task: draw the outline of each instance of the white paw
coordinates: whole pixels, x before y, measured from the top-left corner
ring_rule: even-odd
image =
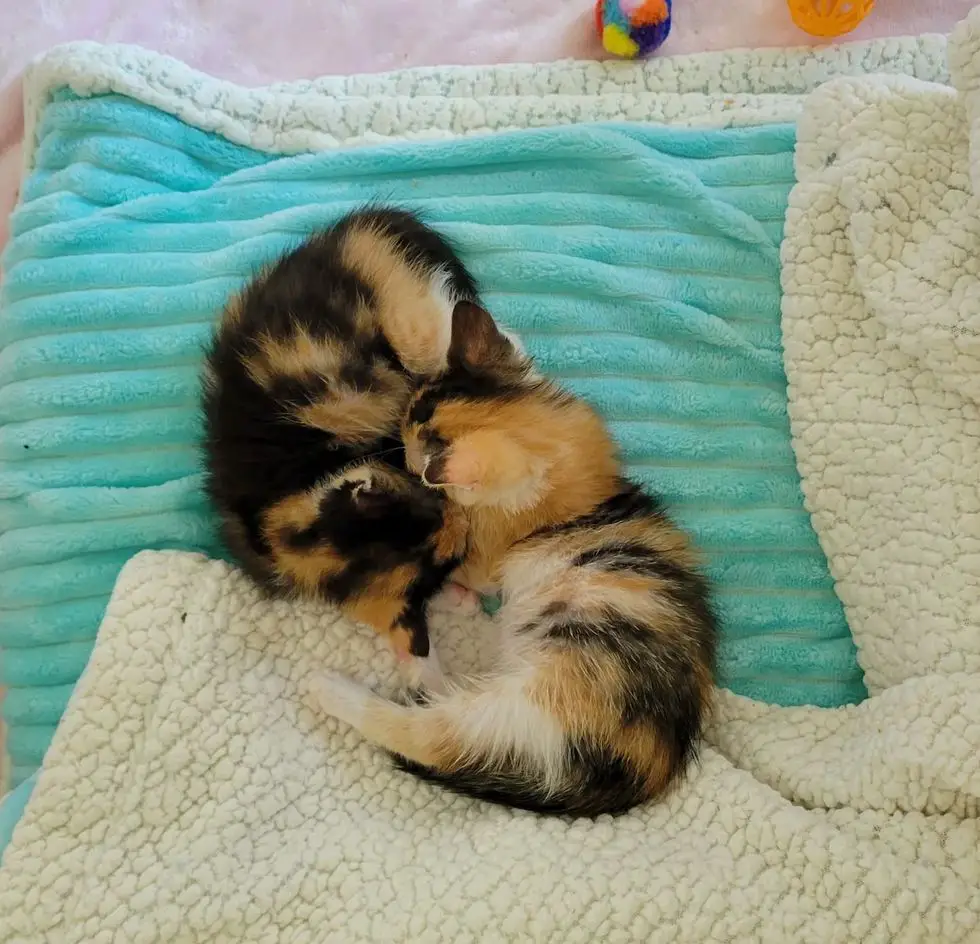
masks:
[[[339,474],[330,480],[327,486],[328,490],[339,490],[347,486],[351,486],[351,496],[370,492],[374,486],[373,477],[375,472],[368,466],[362,465],[347,470]]]
[[[372,694],[370,690],[340,673],[325,672],[314,677],[309,686],[311,696],[322,712],[356,728],[360,725],[367,705]]]
[[[368,474],[364,479],[356,484],[355,485],[352,492],[352,497],[355,499],[363,493],[367,493],[371,491],[373,486],[373,482],[371,477]]]
[[[431,600],[429,605],[436,611],[459,613],[465,615],[471,615],[480,611],[482,607],[481,598],[477,593],[455,582],[450,582]]]
[[[413,657],[399,664],[407,687],[411,691],[421,691],[429,695],[444,694],[448,688],[447,680],[442,668],[435,649],[430,647],[429,655],[425,657]]]

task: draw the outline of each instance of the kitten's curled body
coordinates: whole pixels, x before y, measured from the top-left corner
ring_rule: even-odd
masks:
[[[545,813],[584,815],[620,812],[662,793],[682,774],[693,757],[712,697],[716,628],[707,586],[685,535],[671,521],[658,500],[624,477],[611,436],[592,407],[539,376],[477,305],[457,306],[447,371],[417,394],[403,428],[408,465],[467,510],[470,550],[458,575],[474,589],[502,589],[500,663],[493,673],[465,687],[454,686],[418,707],[393,704],[343,678],[329,677],[317,684],[315,694],[324,708],[394,754],[404,768],[463,793]]]
[[[203,401],[207,492],[220,514],[227,545],[248,573],[271,592],[324,598],[387,636],[397,654],[418,673],[430,652],[424,607],[462,557],[467,522],[456,508],[405,471],[399,427],[407,402],[422,378],[445,369],[454,303],[477,296],[474,281],[448,244],[409,212],[371,207],[347,216],[330,229],[316,234],[255,277],[226,307],[206,359]],[[432,685],[438,674],[433,654],[427,681]]]

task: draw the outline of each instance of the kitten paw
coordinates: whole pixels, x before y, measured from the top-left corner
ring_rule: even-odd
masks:
[[[370,473],[366,473],[363,479],[355,483],[352,493],[353,497],[355,498],[362,494],[372,491],[373,487],[373,479]]]
[[[364,471],[362,476],[353,482],[353,487],[351,493],[351,500],[355,502],[362,501],[369,496],[373,489],[374,485],[373,479],[369,471]]]
[[[354,727],[358,727],[362,719],[370,694],[368,689],[344,675],[332,672],[323,672],[314,677],[309,685],[310,696],[320,711],[345,723]]]
[[[444,694],[448,689],[448,684],[437,655],[434,649],[430,649],[429,655],[425,657],[413,657],[398,663],[407,689],[412,700],[419,700],[415,692],[424,700],[428,700],[430,696]]]
[[[459,613],[465,615],[475,614],[481,610],[482,604],[480,596],[468,588],[454,582],[450,582],[430,602],[430,606],[436,611]]]

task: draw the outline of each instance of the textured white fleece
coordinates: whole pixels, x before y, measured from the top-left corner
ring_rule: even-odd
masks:
[[[208,76],[174,59],[136,46],[77,42],[54,48],[25,71],[25,164],[31,167],[38,116],[54,92],[67,86],[82,96],[115,92],[135,98],[239,144],[279,154],[353,146],[395,139],[441,138],[511,129],[606,120],[654,121],[688,125],[723,126],[797,120],[804,94],[832,77],[881,71],[939,82],[948,80],[946,36],[929,35],[814,48],[736,50],[627,62],[566,61],[542,64],[411,69],[378,75],[333,76],[250,89]]]
[[[980,672],[980,232],[980,202],[970,178],[980,179],[980,127],[970,132],[968,109],[976,110],[980,9],[952,37],[957,90],[901,78],[832,81],[813,94],[801,120],[797,158],[798,185],[791,194],[783,253],[783,332],[793,434],[806,499],[859,647],[870,692],[928,673]]]
[[[874,695],[864,705],[833,711],[768,707],[723,693],[700,768],[667,799],[614,820],[568,823],[469,802],[395,772],[379,753],[305,703],[310,677],[326,666],[384,687],[394,683],[393,665],[378,641],[319,606],[265,601],[228,566],[188,554],[146,552],[121,575],[91,661],[45,761],[39,783],[0,868],[0,942],[294,942],[738,942],[967,942],[980,940],[980,637],[978,622],[980,427],[976,400],[978,208],[969,176],[980,177],[980,142],[970,149],[967,117],[980,71],[980,21],[973,20],[953,40],[958,90],[877,78],[835,81],[806,101],[785,246],[785,334],[793,424],[807,498],[839,584]],[[449,670],[470,670],[492,656],[492,621],[443,615],[434,626]]]
[[[589,942],[975,941],[980,933],[980,830],[976,819],[980,794],[980,675],[930,676],[893,687],[858,708],[834,711],[771,708],[725,695],[699,771],[670,798],[620,818],[567,824],[461,799],[392,770],[388,760],[349,731],[313,712],[304,695],[310,678],[326,665],[386,687],[394,682],[390,659],[373,636],[313,604],[269,603],[230,567],[189,554],[144,552],[121,576],[91,661],[49,752],[41,778],[0,870],[0,942],[91,941],[468,942],[500,941]],[[486,618],[437,620],[436,631],[451,670],[472,668],[490,657],[493,625]]]

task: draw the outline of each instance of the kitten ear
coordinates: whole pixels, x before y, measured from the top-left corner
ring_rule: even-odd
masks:
[[[478,367],[497,364],[514,356],[514,348],[511,342],[499,329],[489,312],[473,302],[461,301],[456,304],[453,314],[451,340],[447,357],[449,363],[471,367]]]

